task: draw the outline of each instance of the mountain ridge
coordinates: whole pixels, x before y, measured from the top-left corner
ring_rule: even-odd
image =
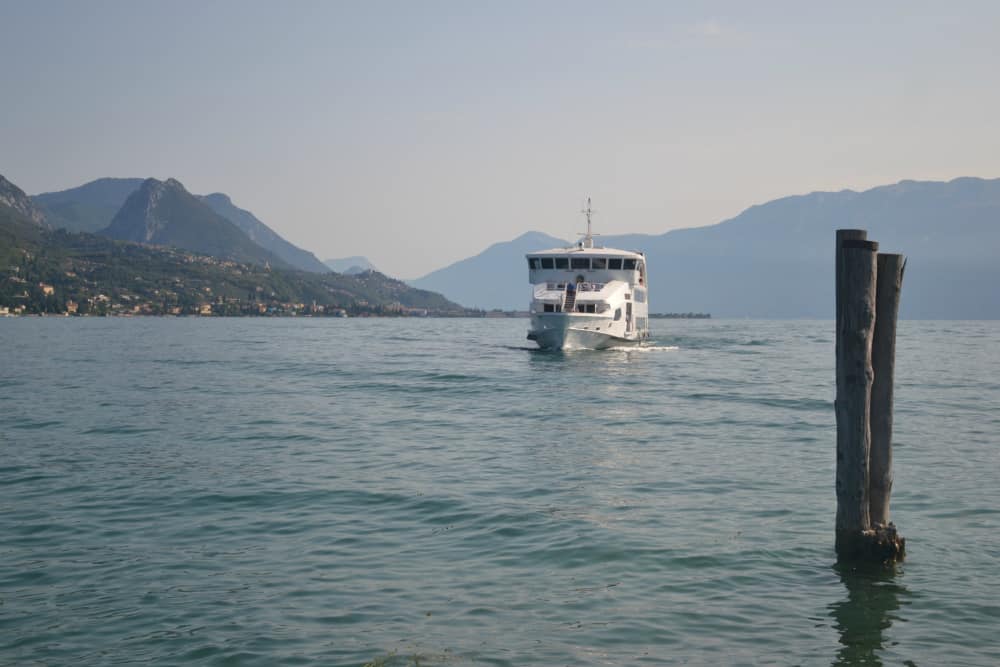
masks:
[[[73,231],[96,233],[108,226],[131,194],[138,190],[146,179],[133,178],[102,177],[73,188],[34,195],[30,198],[44,211],[47,219],[54,226]],[[195,195],[203,200],[208,206],[238,227],[258,245],[295,268],[321,273],[330,270],[311,253],[290,243],[259,219],[251,212],[236,205],[228,194],[212,193],[208,195]]]
[[[229,195],[217,192],[206,195],[195,195],[217,213],[237,226],[256,244],[272,253],[291,266],[301,270],[322,273],[329,271],[328,267],[310,252],[296,246],[283,238],[249,211],[235,205]]]
[[[675,229],[659,235],[633,234],[601,236],[601,245],[645,252],[648,260],[652,312],[708,312],[720,317],[827,318],[833,311],[833,238],[837,228],[862,228],[888,252],[901,252],[909,258],[900,316],[908,318],[1000,318],[1000,290],[990,289],[1000,282],[1000,179],[961,177],[944,182],[907,179],[861,191],[848,190],[791,195],[755,205],[715,225]],[[411,281],[413,285],[433,289],[466,306],[524,310],[529,298],[523,253],[545,249],[546,243],[528,248],[511,246],[515,241],[493,245],[482,253]],[[494,287],[474,294],[491,298],[471,302],[466,285],[484,284],[492,278]],[[496,256],[505,252],[510,268],[475,260],[489,251]]]
[[[140,188],[131,194],[107,227],[99,231],[101,235],[119,240],[158,245],[172,246],[233,261],[291,268],[288,264],[256,244],[233,223],[216,213],[205,203],[187,191],[181,183],[172,177],[162,181],[151,178],[144,181]]]
[[[2,175],[0,175],[0,203],[35,224],[42,226],[47,225],[47,219],[45,213],[32,200],[25,192]]]
[[[44,209],[48,219],[53,226],[71,231],[96,233],[108,225],[130,194],[139,188],[145,179],[131,178],[103,177],[69,189],[32,195],[32,199]]]
[[[511,241],[494,243],[475,256],[464,259],[432,272],[420,278],[407,281],[412,286],[441,293],[442,288],[452,293],[448,298],[468,307],[491,309],[524,310],[528,304],[529,294],[524,256],[527,252],[568,245],[566,241],[538,232],[531,231],[522,234]],[[511,285],[519,285],[523,297],[516,301],[510,297]]]

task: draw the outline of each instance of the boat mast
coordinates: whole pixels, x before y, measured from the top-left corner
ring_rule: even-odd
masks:
[[[581,242],[581,247],[586,248],[593,248],[592,219],[591,197],[587,197],[587,207],[580,212],[585,214],[587,221],[587,231]]]

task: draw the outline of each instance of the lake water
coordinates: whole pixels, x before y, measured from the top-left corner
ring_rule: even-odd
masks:
[[[0,665],[528,665],[791,664],[996,665],[1000,656],[1000,322],[902,322],[898,347],[894,519],[907,540],[908,560],[893,570],[857,572],[835,568],[833,549],[835,424],[833,322],[654,321],[654,346],[642,351],[544,353],[528,349],[525,320],[65,319],[0,319]]]

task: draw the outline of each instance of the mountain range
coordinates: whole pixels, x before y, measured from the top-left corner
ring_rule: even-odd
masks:
[[[413,287],[373,271],[352,275],[298,271],[253,242],[250,237],[175,180],[146,179],[127,198],[109,224],[98,233],[72,232],[49,223],[45,210],[11,182],[0,176],[0,314],[62,313],[93,314],[128,314],[316,315],[333,314],[374,315],[438,314],[461,315],[469,313],[440,295]]]
[[[96,233],[109,227],[129,198],[143,187],[150,179],[132,178],[101,178],[71,189],[34,195],[32,199],[49,223],[54,227],[71,231]],[[270,254],[264,259],[301,270],[322,273],[330,270],[311,253],[290,243],[248,211],[237,206],[223,192],[203,196],[192,195],[213,212],[235,226],[255,244]],[[197,242],[194,246],[181,244],[191,240],[188,234],[179,230],[175,236],[170,229],[160,234],[159,242],[201,252],[207,247],[219,246],[215,241]],[[214,220],[213,226],[219,227],[217,220],[188,199],[180,210],[201,220]],[[137,240],[138,230],[125,230],[119,225],[110,233],[124,239]],[[166,183],[179,185],[175,179],[167,179]],[[251,256],[244,250],[237,254],[246,257]],[[137,211],[133,208],[130,216],[134,220]],[[220,232],[224,237],[229,236],[227,232]]]
[[[218,214],[202,200],[188,193],[181,183],[173,178],[164,181],[148,178],[130,195],[108,225],[97,233],[115,239],[164,246],[172,246],[231,261],[288,268],[292,267],[256,243],[232,222]]]
[[[881,243],[883,251],[903,252],[909,259],[900,315],[910,318],[1000,318],[1000,262],[1000,179],[961,178],[946,182],[908,180],[863,191],[818,192],[782,198],[749,208],[733,218],[712,226],[674,230],[658,235],[636,234],[598,237],[605,246],[644,251],[648,258],[651,310],[662,312],[709,312],[718,317],[830,317],[833,297],[832,248],[835,229],[860,227]],[[118,239],[178,247],[230,261],[312,272],[356,273],[375,270],[364,256],[322,261],[290,243],[224,194],[192,195],[176,180],[103,178],[70,190],[41,194],[29,199],[9,181],[0,180],[0,202],[23,219],[73,231],[98,232]],[[530,231],[510,241],[493,244],[479,254],[410,281],[411,286],[440,293],[469,308],[524,310],[529,298],[524,256],[527,252],[568,245],[565,240]]]
[[[601,246],[644,251],[649,269],[651,312],[711,312],[715,317],[832,318],[834,233],[837,228],[863,228],[884,252],[900,252],[908,257],[901,307],[903,318],[1000,319],[1000,179],[959,178],[948,182],[904,181],[863,191],[820,192],[783,198],[747,209],[734,218],[715,225],[670,231],[660,235],[599,236]],[[461,304],[480,308],[525,309],[530,296],[524,253],[569,245],[562,240],[534,232],[491,246],[478,255],[433,272],[409,284],[434,290]]]

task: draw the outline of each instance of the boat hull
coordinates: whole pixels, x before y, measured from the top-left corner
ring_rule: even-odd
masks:
[[[528,332],[527,338],[535,342],[541,349],[558,351],[565,350],[590,349],[596,350],[622,346],[630,346],[639,345],[642,341],[639,337],[631,338],[618,337],[607,333],[576,327],[569,324],[560,327],[554,323],[548,323],[542,328],[536,328]]]

